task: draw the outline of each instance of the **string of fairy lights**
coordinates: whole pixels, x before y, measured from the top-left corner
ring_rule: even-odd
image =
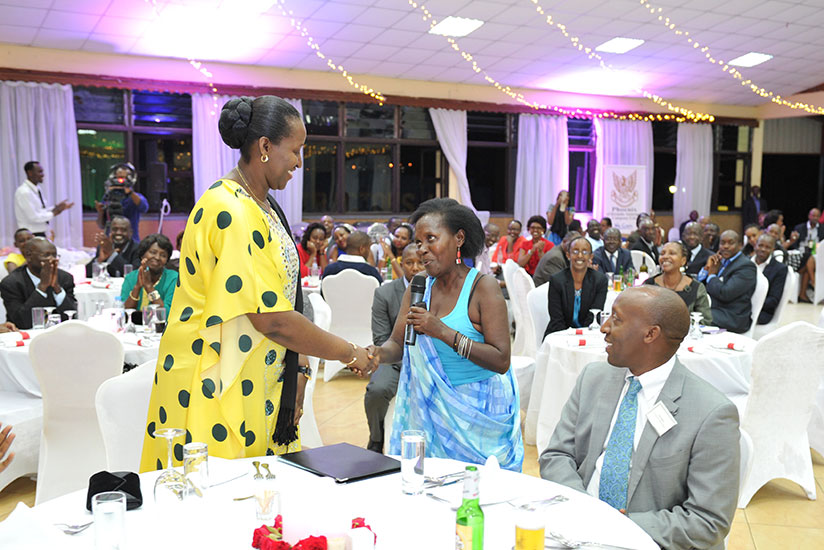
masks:
[[[671,18],[664,15],[663,8],[654,6],[647,0],[639,0],[639,4],[646,9],[669,30],[676,35],[682,37],[695,49],[703,53],[706,61],[717,66],[726,74],[739,81],[742,86],[746,87],[753,93],[785,107],[796,110],[802,110],[808,113],[818,115],[824,114],[824,108],[798,101],[789,101],[774,92],[759,86],[751,80],[746,78],[737,68],[720,59],[713,57],[709,46],[700,43],[690,35],[689,31],[681,30]]]

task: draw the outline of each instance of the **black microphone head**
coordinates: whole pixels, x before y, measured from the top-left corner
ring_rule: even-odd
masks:
[[[426,287],[426,275],[422,274],[418,274],[413,277],[410,283],[411,293],[415,293],[424,294]]]

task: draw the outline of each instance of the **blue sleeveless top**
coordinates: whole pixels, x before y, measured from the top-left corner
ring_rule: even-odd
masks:
[[[460,356],[453,350],[452,346],[438,339],[432,338],[434,345],[443,366],[444,371],[453,386],[489,379],[497,373],[481,367],[471,361]],[[468,316],[468,310],[469,298],[473,283],[478,274],[476,268],[471,268],[463,284],[459,297],[453,310],[447,315],[439,319],[451,329],[456,330],[477,342],[485,342],[483,334],[474,328]],[[428,309],[430,304],[432,283],[436,280],[432,277],[428,277],[427,284],[426,301]]]

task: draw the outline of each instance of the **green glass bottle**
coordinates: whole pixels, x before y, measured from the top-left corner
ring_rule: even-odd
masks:
[[[391,259],[387,257],[386,260],[386,275],[385,280],[389,281],[392,280],[393,276],[393,271]]]
[[[484,522],[484,514],[479,504],[479,481],[480,475],[476,466],[467,466],[464,479],[463,501],[456,515],[456,550],[483,550]]]

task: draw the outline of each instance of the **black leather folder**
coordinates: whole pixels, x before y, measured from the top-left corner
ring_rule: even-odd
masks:
[[[346,443],[332,445],[280,455],[279,460],[320,476],[332,477],[337,483],[346,483],[394,473],[400,471],[400,462],[393,458]]]

